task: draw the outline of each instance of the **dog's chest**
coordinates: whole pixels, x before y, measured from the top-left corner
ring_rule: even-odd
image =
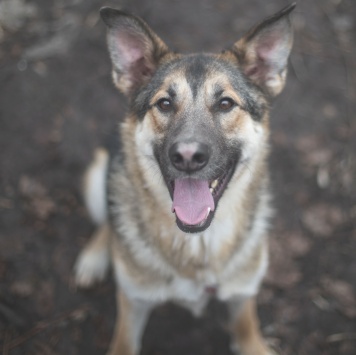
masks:
[[[233,228],[233,223],[226,217],[223,223],[216,223],[216,226],[212,225],[209,230],[199,234],[186,234],[182,233],[175,228],[170,229],[162,225],[160,238],[161,244],[161,253],[167,263],[182,274],[189,278],[199,279],[212,278],[204,275],[218,274],[227,260],[226,249],[233,244],[236,237],[236,229]],[[230,247],[230,253],[234,252]]]
[[[173,241],[169,263],[176,271],[170,286],[173,293],[178,296],[181,295],[184,299],[188,293],[194,298],[199,297],[205,294],[214,294],[218,292],[221,281],[225,273],[225,267],[229,260],[236,252],[231,247],[236,241],[236,235],[232,234],[233,229],[229,219],[225,219],[223,224],[218,224],[210,228],[209,232],[199,235],[186,235],[183,240],[181,235],[175,236]]]

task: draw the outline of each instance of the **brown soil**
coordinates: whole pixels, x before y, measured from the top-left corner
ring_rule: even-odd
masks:
[[[110,78],[110,64],[105,42],[105,29],[98,17],[98,10],[104,3],[98,0],[87,1],[3,0],[0,5],[0,206],[0,348],[3,354],[104,354],[112,334],[115,315],[114,286],[111,279],[90,291],[80,291],[73,288],[72,269],[76,256],[94,229],[83,207],[80,190],[81,175],[94,150],[113,129],[115,122],[125,114],[125,100],[115,91]],[[287,87],[274,104],[272,115],[272,179],[274,183],[276,215],[271,231],[271,268],[258,299],[262,330],[267,339],[283,354],[356,355],[356,139],[355,107],[356,69],[356,2],[351,0],[300,0],[293,18],[296,34]],[[125,7],[143,17],[172,48],[184,51],[218,51],[235,41],[247,28],[287,4],[282,0],[193,0],[105,1],[115,7]],[[151,318],[144,340],[144,355],[178,354],[229,354],[228,337],[215,319],[220,307],[213,305],[202,319],[195,319],[185,311],[169,305],[158,309]],[[10,1],[14,10],[3,17],[3,6]]]

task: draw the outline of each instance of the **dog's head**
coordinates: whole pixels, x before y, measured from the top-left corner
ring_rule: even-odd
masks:
[[[101,15],[108,28],[108,44],[113,66],[114,83],[130,100],[130,116],[137,120],[136,140],[143,162],[158,166],[173,201],[172,209],[175,213],[178,227],[186,232],[198,232],[204,230],[210,225],[219,202],[232,178],[238,180],[239,173],[266,150],[268,134],[268,104],[270,99],[281,92],[285,82],[288,57],[291,49],[293,36],[288,14],[295,8],[293,4],[253,28],[230,48],[219,54],[203,54],[181,55],[172,53],[157,35],[139,18],[111,8],[101,8]]]

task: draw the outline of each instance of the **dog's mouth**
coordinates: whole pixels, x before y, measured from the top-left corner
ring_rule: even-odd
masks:
[[[194,233],[200,232],[208,228],[213,218],[217,205],[227,186],[234,172],[234,165],[216,179],[209,180],[195,179],[191,177],[177,179],[170,182],[170,186],[172,198],[173,199],[172,210],[176,215],[176,222],[178,226],[183,232]]]

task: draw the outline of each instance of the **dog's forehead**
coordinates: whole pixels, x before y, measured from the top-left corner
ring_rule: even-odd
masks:
[[[161,98],[169,96],[179,102],[185,102],[185,104],[198,104],[205,105],[207,102],[211,104],[220,97],[229,96],[233,91],[236,95],[232,97],[247,109],[256,120],[260,120],[262,115],[257,98],[261,96],[255,86],[251,84],[241,71],[236,62],[231,62],[218,55],[204,54],[193,54],[178,56],[174,59],[160,66],[148,84],[138,92],[133,101],[133,108],[136,112],[139,118],[143,119],[147,111],[151,107]]]
[[[194,54],[187,55],[161,69],[157,74],[162,80],[156,86],[156,90],[168,90],[168,89],[180,91],[185,94],[188,86],[193,98],[197,96],[199,92],[210,93],[223,90],[230,88],[242,94],[247,91],[246,82],[238,67],[226,61],[220,59],[218,56],[206,54]]]

